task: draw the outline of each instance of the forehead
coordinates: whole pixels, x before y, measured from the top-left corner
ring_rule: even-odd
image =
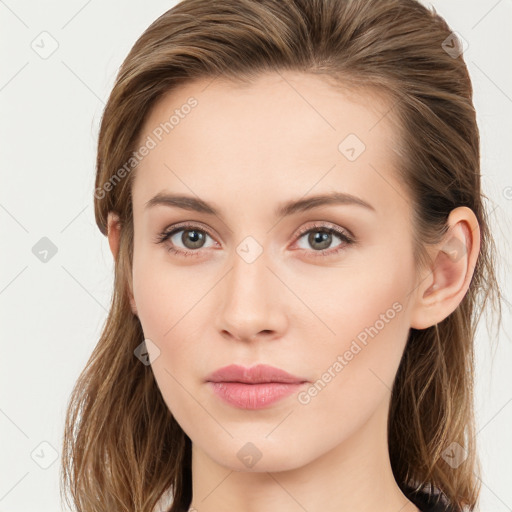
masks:
[[[387,100],[369,89],[358,91],[335,87],[320,77],[306,74],[286,72],[262,74],[248,85],[211,77],[187,83],[169,92],[156,103],[145,120],[138,142],[138,147],[151,139],[152,148],[137,167],[134,185],[134,209],[163,189],[209,197],[213,194],[218,202],[244,198],[246,208],[262,206],[260,202],[291,197],[336,190],[358,195],[381,209],[407,209],[407,195],[396,175],[397,156],[393,150],[397,142],[396,128],[389,120],[390,105]]]

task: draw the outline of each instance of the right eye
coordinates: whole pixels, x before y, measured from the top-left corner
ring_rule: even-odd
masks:
[[[173,226],[158,235],[156,243],[162,243],[170,242],[169,251],[174,254],[187,257],[199,255],[199,249],[203,249],[206,238],[213,238],[203,229],[199,229],[197,225],[189,224],[183,224],[179,226]],[[180,242],[185,247],[180,247]]]

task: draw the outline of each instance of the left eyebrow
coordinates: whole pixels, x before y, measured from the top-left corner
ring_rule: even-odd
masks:
[[[322,194],[296,200],[291,200],[277,206],[274,213],[277,217],[283,217],[323,206],[334,205],[353,205],[363,207],[376,213],[375,207],[360,198],[347,193],[333,192],[334,193]],[[171,194],[160,192],[144,204],[146,209],[158,205],[163,205],[217,216],[222,219],[222,216],[219,209],[211,204],[201,199],[192,196]]]
[[[284,203],[278,206],[275,211],[275,215],[281,217],[323,206],[334,205],[354,205],[366,208],[376,213],[375,207],[358,197],[347,193],[333,192],[334,193],[323,194],[312,196],[297,200],[292,200]]]

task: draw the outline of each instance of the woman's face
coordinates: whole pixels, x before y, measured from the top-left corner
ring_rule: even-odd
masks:
[[[395,176],[394,132],[386,116],[390,107],[369,92],[359,98],[336,90],[320,78],[302,74],[265,74],[248,87],[211,79],[188,84],[166,95],[151,111],[139,139],[141,159],[133,186],[134,226],[133,298],[152,360],[152,370],[168,408],[193,442],[194,449],[221,465],[235,470],[278,471],[299,467],[334,449],[347,449],[364,432],[384,445],[390,392],[411,325],[411,303],[417,280],[413,259],[411,205],[404,187]],[[272,365],[300,378],[301,383],[287,386],[288,394],[273,402],[265,402],[266,393],[283,391],[283,384],[214,385],[206,380],[213,371],[232,364],[250,367],[259,364]],[[158,238],[176,231],[158,244]]]

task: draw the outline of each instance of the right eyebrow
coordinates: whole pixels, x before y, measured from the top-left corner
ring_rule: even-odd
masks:
[[[220,216],[220,211],[210,204],[198,198],[192,196],[171,194],[160,192],[148,201],[145,204],[145,209],[147,209],[157,205],[162,205],[181,208],[187,210],[195,211],[212,215]]]

